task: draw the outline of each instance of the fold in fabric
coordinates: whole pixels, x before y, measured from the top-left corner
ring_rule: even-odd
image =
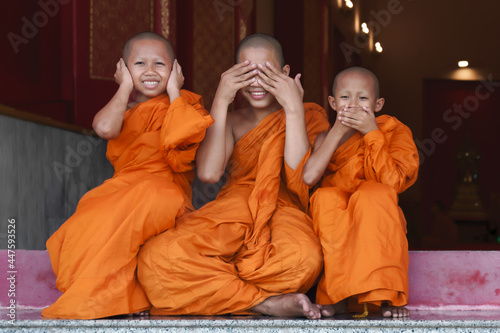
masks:
[[[126,111],[120,136],[108,143],[107,157],[115,168],[114,176],[82,197],[75,212],[49,239],[46,244],[57,279],[55,286],[64,293],[56,302],[42,311],[42,316],[54,318],[88,319],[133,313],[149,309],[151,305],[136,278],[137,254],[141,245],[149,238],[160,233],[173,226],[177,217],[192,209],[190,183],[193,178],[194,156],[199,143],[203,138],[206,129],[213,121],[204,108],[201,97],[183,89],[180,96],[171,104],[166,94],[153,98]]]
[[[305,292],[315,283],[322,268],[321,248],[312,226],[312,221],[306,213],[310,189],[302,182],[302,168],[311,151],[307,152],[297,168],[291,169],[284,161],[286,119],[284,110],[279,110],[269,115],[237,142],[227,168],[231,177],[215,200],[196,211],[185,215],[177,221],[175,227],[147,241],[139,253],[138,277],[153,306],[150,313],[158,315],[194,314],[198,315],[249,314],[249,309],[271,296],[294,292]],[[318,134],[328,129],[329,124],[324,110],[316,104],[305,104],[305,116],[309,139],[311,145]]]
[[[359,303],[371,303],[379,306],[383,300],[395,306],[402,306],[408,303],[408,245],[406,237],[406,221],[398,203],[398,194],[404,191],[416,181],[419,163],[418,153],[410,129],[393,117],[384,115],[377,117],[378,130],[370,132],[363,136],[357,132],[334,153],[319,189],[311,196],[311,213],[315,230],[321,241],[324,258],[324,271],[318,285],[316,303],[321,304],[333,304],[351,296],[356,296]]]

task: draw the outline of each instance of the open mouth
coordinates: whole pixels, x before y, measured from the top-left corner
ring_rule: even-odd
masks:
[[[260,99],[265,97],[268,93],[267,91],[249,91],[249,94],[255,99]]]
[[[150,80],[146,80],[144,81],[141,82],[147,87],[145,88],[156,88],[158,86],[159,82],[160,81]]]

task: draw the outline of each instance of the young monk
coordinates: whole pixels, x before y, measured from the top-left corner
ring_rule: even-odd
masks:
[[[337,118],[331,130],[320,134],[316,140],[313,153],[305,165],[303,177],[305,183],[312,186],[322,179],[321,186],[311,197],[311,212],[315,230],[321,241],[325,263],[324,271],[317,289],[317,302],[321,306],[323,316],[331,316],[336,312],[344,310],[345,299],[353,295],[359,303],[380,305],[383,317],[404,317],[410,314],[404,306],[408,300],[408,246],[406,236],[406,221],[398,204],[398,194],[404,191],[416,181],[419,163],[417,150],[410,129],[393,117],[385,115],[374,117],[382,109],[385,100],[379,97],[379,85],[377,77],[369,70],[358,67],[351,67],[339,73],[334,81],[333,96],[329,96],[329,104],[337,113]]]
[[[203,182],[217,182],[227,167],[230,178],[215,200],[177,221],[176,227],[146,242],[139,254],[138,277],[153,305],[151,314],[170,315],[188,314],[203,315],[244,314],[262,314],[276,316],[301,316],[309,318],[320,318],[320,309],[303,294],[314,284],[322,268],[321,249],[310,219],[305,212],[308,205],[308,188],[302,181],[303,166],[310,153],[310,147],[317,134],[328,129],[328,123],[324,109],[315,104],[302,104],[303,90],[300,83],[300,73],[294,78],[289,77],[290,67],[285,65],[281,47],[278,41],[268,35],[256,34],[247,37],[241,42],[237,51],[237,64],[223,73],[212,105],[211,114],[215,121],[198,150],[196,160],[198,176]],[[248,102],[248,107],[232,112],[227,112],[238,90]]]
[[[150,304],[136,277],[137,252],[145,240],[166,230],[174,225],[175,219],[188,210],[192,210],[190,184],[193,174],[195,152],[208,127],[213,121],[204,108],[200,96],[181,89],[184,80],[181,68],[176,60],[170,43],[160,35],[150,32],[134,35],[125,45],[122,59],[118,62],[115,76],[119,89],[107,105],[95,115],[93,126],[97,134],[104,139],[109,139],[107,157],[115,168],[114,177],[86,194],[80,201],[74,214],[47,240],[47,247],[57,279],[57,287],[64,293],[54,304],[42,311],[42,316],[56,318],[88,319],[141,312],[150,308]],[[135,90],[135,101],[128,103],[130,95]]]

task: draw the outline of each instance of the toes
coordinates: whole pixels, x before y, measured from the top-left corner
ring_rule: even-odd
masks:
[[[393,307],[389,306],[381,309],[383,318],[384,317],[391,317],[396,318],[405,317],[409,316],[409,310],[404,307]]]
[[[305,314],[307,318],[312,319],[317,319],[321,318],[321,314],[320,310],[317,305],[313,304],[310,304],[309,309],[310,310],[305,311]]]
[[[321,315],[326,317],[330,317],[334,315],[335,313],[334,309],[332,305],[320,305],[318,304],[317,306],[320,311]]]

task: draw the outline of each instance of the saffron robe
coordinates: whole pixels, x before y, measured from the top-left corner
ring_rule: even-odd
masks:
[[[49,239],[46,244],[57,279],[56,285],[63,293],[55,303],[42,311],[42,316],[54,318],[83,319],[99,318],[142,311],[150,308],[150,304],[136,277],[137,252],[145,240],[166,230],[174,225],[175,219],[188,210],[192,210],[190,182],[193,178],[194,159],[196,150],[205,134],[205,130],[213,121],[203,106],[200,96],[182,89],[181,94],[171,105],[166,93],[139,104],[125,112],[121,134],[108,142],[107,157],[114,167],[115,172],[113,177],[85,194],[80,200],[75,212]]]
[[[321,241],[324,258],[324,272],[318,285],[316,303],[321,304],[333,304],[352,296],[356,296],[359,303],[369,303],[380,306],[381,301],[389,301],[389,305],[402,306],[408,303],[408,245],[406,237],[406,221],[398,203],[398,194],[404,191],[416,181],[419,164],[418,152],[409,128],[393,117],[383,115],[376,118],[379,129],[370,132],[363,136],[358,131],[335,151],[331,159],[321,185],[311,198],[311,213],[315,230]]]
[[[285,110],[279,110],[269,115],[237,142],[227,168],[231,177],[215,199],[196,211],[185,215],[177,221],[175,227],[149,240],[139,252],[138,277],[152,304],[151,315],[177,315],[184,314],[199,315],[246,314],[247,310],[271,296],[287,293],[307,291],[317,280],[322,268],[321,248],[310,218],[306,213],[310,189],[302,181],[303,164],[310,154],[310,149],[305,155],[297,168],[293,171],[284,161],[285,125]],[[324,110],[316,104],[308,103],[304,106],[310,145],[319,133],[327,130],[329,125]]]

